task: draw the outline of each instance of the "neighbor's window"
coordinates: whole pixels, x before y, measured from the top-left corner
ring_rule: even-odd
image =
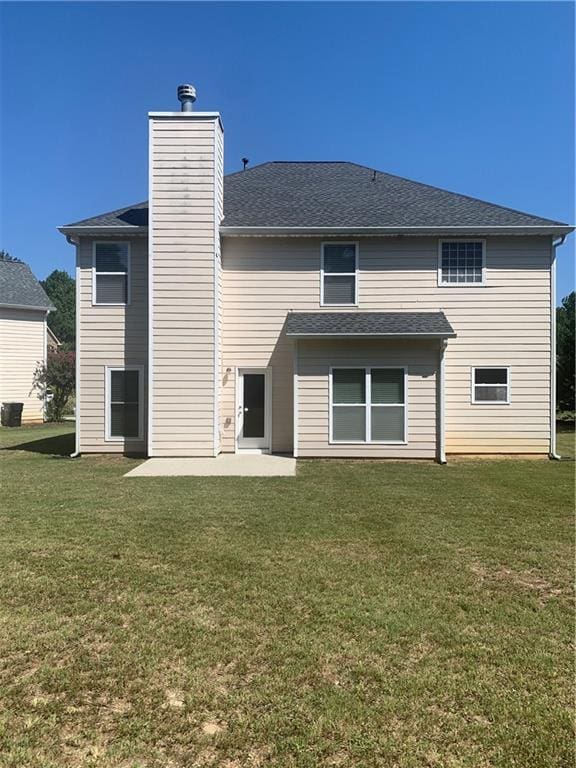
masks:
[[[452,285],[456,284],[477,285],[483,283],[484,265],[484,241],[441,241],[439,258],[440,262],[438,276],[440,285]]]
[[[116,305],[129,303],[129,243],[101,243],[94,244],[94,279],[93,304],[107,304]]]
[[[332,397],[332,419],[331,442],[355,442],[402,443],[406,441],[406,370],[402,368],[334,368],[331,375]]]
[[[142,370],[138,368],[108,368],[107,373],[107,391],[106,395],[107,407],[107,416],[106,435],[107,439],[142,438]]]
[[[322,270],[321,305],[357,305],[357,287],[358,249],[356,243],[323,243],[322,248]]]
[[[472,369],[472,403],[486,403],[507,404],[510,400],[510,390],[509,371],[508,367],[493,368],[477,367]]]

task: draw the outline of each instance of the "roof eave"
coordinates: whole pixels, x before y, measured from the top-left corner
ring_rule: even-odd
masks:
[[[56,308],[52,305],[44,306],[2,302],[0,300],[0,307],[8,309],[12,309],[29,310],[46,312],[55,311]]]
[[[105,226],[87,225],[89,226],[63,226],[57,227],[58,231],[64,235],[93,236],[105,235],[128,236],[144,236],[148,234],[148,227]]]
[[[430,235],[452,237],[465,234],[477,236],[484,235],[564,235],[574,231],[574,226],[558,224],[548,225],[483,226],[449,226],[387,227],[292,227],[220,226],[220,232],[221,236],[265,236],[269,237],[288,236],[306,236],[310,235],[329,236],[345,235],[349,237],[358,235],[371,236],[396,236],[400,235],[417,236]]]

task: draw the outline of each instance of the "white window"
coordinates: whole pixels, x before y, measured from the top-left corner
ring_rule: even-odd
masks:
[[[107,367],[106,372],[106,420],[105,431],[107,440],[142,439],[143,435],[143,368],[139,366],[121,368],[117,367]]]
[[[485,272],[485,242],[481,240],[460,241],[448,240],[439,242],[438,267],[438,285],[444,286],[459,285],[483,285]]]
[[[509,367],[476,367],[472,369],[472,404],[510,404],[510,371]]]
[[[120,242],[98,242],[94,244],[93,257],[93,304],[114,305],[124,305],[129,304],[129,275],[130,259],[129,244]]]
[[[355,306],[358,302],[358,243],[323,243],[321,258],[321,305],[346,306]]]
[[[405,368],[333,368],[330,372],[330,443],[407,443],[407,428],[406,385],[407,373]]]

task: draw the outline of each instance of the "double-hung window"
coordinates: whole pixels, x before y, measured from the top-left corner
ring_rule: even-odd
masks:
[[[472,369],[472,404],[510,404],[510,371],[508,367],[476,367]]]
[[[480,240],[460,241],[448,240],[440,241],[439,248],[438,281],[439,286],[464,285],[484,285],[485,259],[485,242]]]
[[[128,367],[122,368],[108,367],[106,371],[106,440],[120,440],[128,438],[141,439],[143,435],[143,369],[139,367]]]
[[[97,242],[94,244],[93,259],[93,303],[107,305],[125,305],[129,303],[129,276],[130,260],[129,243]]]
[[[358,243],[353,243],[322,243],[321,266],[321,305],[353,306],[358,304]]]
[[[332,368],[331,373],[331,424],[330,441],[334,443],[406,443],[406,368]]]

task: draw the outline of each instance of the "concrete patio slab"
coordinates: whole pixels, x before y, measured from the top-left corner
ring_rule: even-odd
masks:
[[[296,460],[291,457],[263,454],[221,454],[214,458],[150,458],[124,475],[126,477],[196,476],[240,476],[249,477],[264,476],[268,477],[277,476],[294,476],[296,472]]]

